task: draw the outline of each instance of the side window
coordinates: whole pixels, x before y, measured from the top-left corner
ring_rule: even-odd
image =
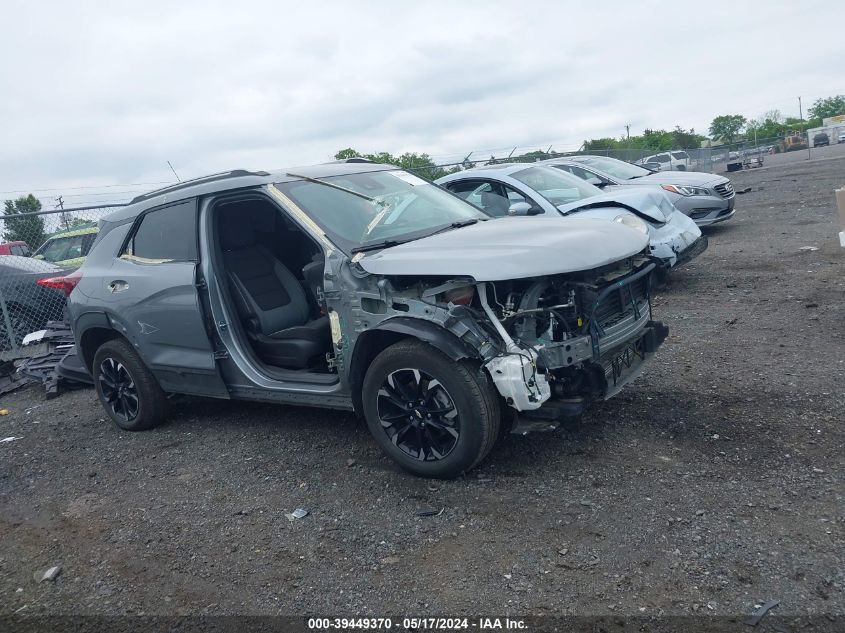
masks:
[[[121,257],[148,263],[166,263],[180,261],[197,261],[197,221],[196,202],[192,200],[145,213],[141,218]]]
[[[12,255],[23,256],[24,254],[22,247],[18,245],[13,245],[11,248],[11,253]]]
[[[471,204],[483,210],[481,199],[481,195],[483,191],[490,191],[490,185],[481,180],[467,180],[463,181],[450,183],[446,185],[448,189]]]
[[[505,191],[510,204],[517,202],[526,202],[531,203],[531,200],[524,195],[520,192],[513,188],[506,185],[502,185]]]
[[[657,162],[664,163],[670,162],[670,158],[668,154],[659,154],[653,159]]]
[[[28,246],[25,245],[21,247],[22,253],[22,255],[27,257],[31,256],[31,252]]]
[[[46,261],[53,262],[61,261],[68,258],[66,256],[72,238],[56,238],[47,242],[41,253]]]
[[[445,185],[448,190],[462,198],[467,200],[474,191],[478,188],[482,181],[474,180],[466,180],[462,181],[448,183]]]
[[[597,179],[604,182],[604,179],[592,172],[584,168],[577,166],[565,165],[567,166],[560,166],[565,168],[565,170],[583,180],[588,181],[592,179]]]

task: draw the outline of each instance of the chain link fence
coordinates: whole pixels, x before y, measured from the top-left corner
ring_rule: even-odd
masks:
[[[534,162],[552,158],[587,154],[605,156],[643,166],[656,171],[693,171],[715,173],[724,173],[763,166],[771,156],[808,149],[809,141],[806,132],[794,132],[780,137],[751,139],[709,147],[681,148],[666,150],[644,149],[639,148],[578,150],[574,151],[558,151],[552,148],[535,150],[516,148],[507,152],[493,153],[484,152],[482,157],[473,152],[461,160],[452,162],[438,161],[436,166],[447,170],[461,169],[506,162]],[[420,168],[419,172],[428,178],[430,168]]]
[[[0,215],[0,362],[21,356],[22,339],[29,333],[43,329],[48,320],[63,320],[66,301],[64,277],[79,268],[84,261],[98,233],[98,220],[122,205],[106,205],[29,213],[17,213],[7,203],[5,214]]]

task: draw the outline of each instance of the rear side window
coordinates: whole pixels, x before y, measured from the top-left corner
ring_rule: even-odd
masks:
[[[671,161],[670,160],[670,158],[668,154],[660,154],[655,156],[653,160],[657,162],[663,163]]]
[[[672,152],[672,156],[677,159],[682,160],[688,159],[689,157],[687,153],[685,152]]]
[[[195,201],[190,201],[159,209],[144,214],[128,243],[123,254],[124,258],[137,260],[149,263],[164,263],[180,261],[197,261],[197,214]]]
[[[449,190],[462,198],[466,199],[484,182],[477,180],[466,180],[462,181],[448,183],[444,186]]]
[[[17,245],[15,245],[11,247],[12,256],[13,255],[24,256],[24,252],[21,246]]]

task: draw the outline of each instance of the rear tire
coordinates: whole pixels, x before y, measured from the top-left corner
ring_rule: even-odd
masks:
[[[418,476],[434,478],[454,478],[470,470],[488,455],[499,435],[500,412],[497,394],[489,378],[478,363],[452,360],[430,345],[414,339],[407,339],[388,347],[373,360],[365,376],[362,389],[364,415],[371,433],[382,449],[404,469]]]
[[[106,412],[116,425],[122,429],[130,431],[140,431],[152,428],[165,419],[168,406],[166,395],[131,345],[123,339],[114,339],[106,342],[97,349],[94,358],[92,372],[97,393]]]

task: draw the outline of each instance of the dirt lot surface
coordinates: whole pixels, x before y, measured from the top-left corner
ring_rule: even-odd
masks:
[[[619,396],[591,410],[582,425],[555,433],[505,438],[480,468],[456,482],[431,482],[400,473],[379,451],[363,426],[351,416],[316,410],[212,401],[180,403],[169,423],[148,433],[125,433],[106,421],[92,389],[70,392],[48,402],[35,387],[4,396],[1,404],[11,412],[0,418],[0,442],[0,612],[39,614],[485,614],[746,614],[768,599],[780,600],[779,615],[845,614],[844,468],[845,462],[845,253],[838,244],[833,188],[845,184],[845,159],[798,163],[735,175],[735,188],[753,187],[738,199],[736,218],[709,231],[710,249],[672,279],[655,301],[656,315],[671,327],[671,335],[646,374]],[[33,574],[58,564],[62,569],[55,581],[35,582]],[[292,522],[284,514],[302,506],[310,513]],[[426,508],[443,513],[417,517]]]

